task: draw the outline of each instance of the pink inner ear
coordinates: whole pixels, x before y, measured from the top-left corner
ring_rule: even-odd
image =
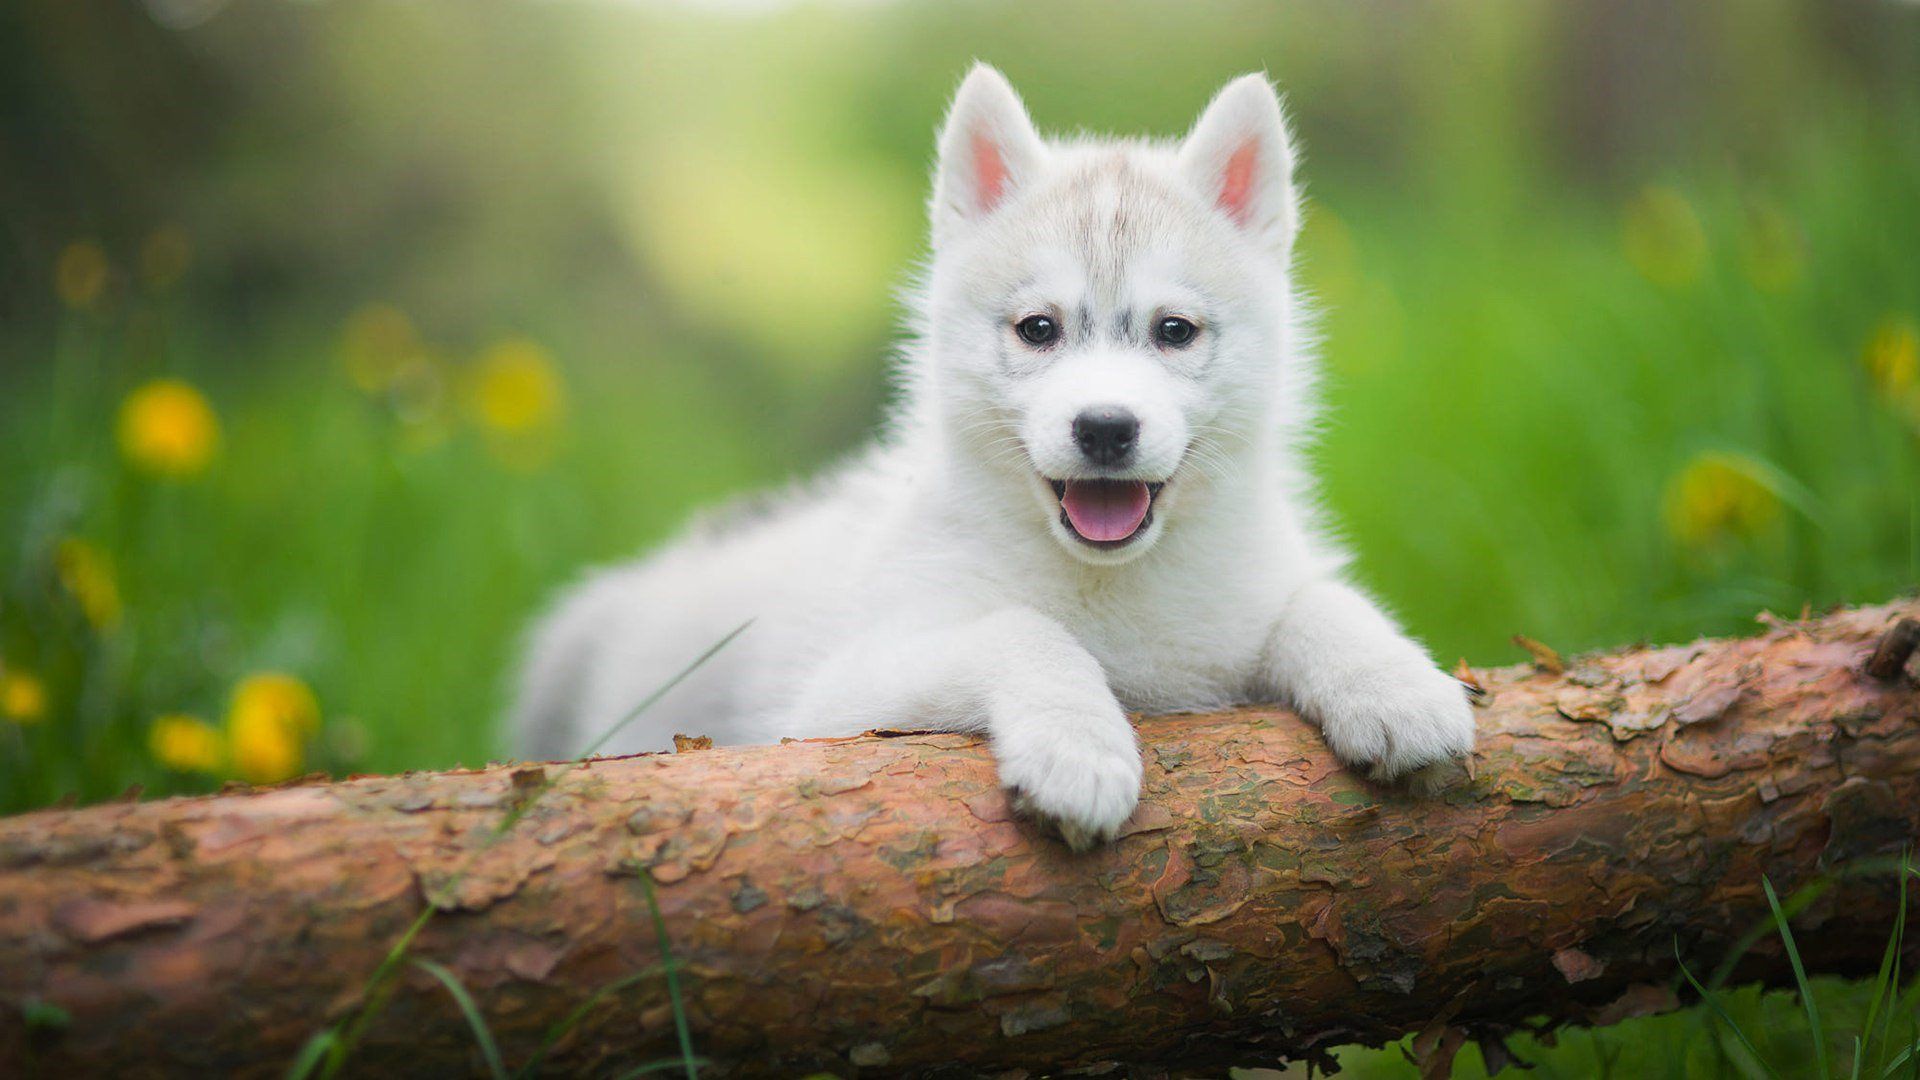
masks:
[[[1258,162],[1258,141],[1250,139],[1232,154],[1226,165],[1221,183],[1219,203],[1238,224],[1247,226],[1251,215],[1255,173]]]
[[[992,209],[998,202],[1003,194],[1008,176],[1008,171],[998,145],[983,133],[975,132],[971,140],[972,162],[975,189],[979,211],[983,212]]]

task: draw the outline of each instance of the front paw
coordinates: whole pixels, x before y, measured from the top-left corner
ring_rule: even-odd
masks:
[[[1346,681],[1337,693],[1323,693],[1310,709],[1335,754],[1349,766],[1362,771],[1376,781],[1389,781],[1418,773],[1433,774],[1471,755],[1475,733],[1475,719],[1463,685],[1423,658],[1417,661],[1389,666]]]
[[[1114,704],[1109,715],[1092,718],[1034,717],[1001,734],[995,745],[999,775],[1017,813],[1032,816],[1053,827],[1074,851],[1084,851],[1115,837],[1138,803],[1142,772],[1141,759],[1126,716]]]

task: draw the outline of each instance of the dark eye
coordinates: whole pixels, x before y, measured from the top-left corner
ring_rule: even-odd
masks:
[[[1044,347],[1057,340],[1060,333],[1058,323],[1051,316],[1035,314],[1025,317],[1016,324],[1016,331],[1025,342],[1036,347]]]
[[[1158,343],[1170,347],[1181,347],[1191,343],[1199,330],[1192,321],[1181,317],[1166,317],[1159,321],[1155,329],[1155,336]]]

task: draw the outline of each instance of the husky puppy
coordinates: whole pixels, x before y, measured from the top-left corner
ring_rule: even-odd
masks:
[[[1075,849],[1115,836],[1138,802],[1142,763],[1127,711],[1200,710],[1247,702],[1284,701],[1318,724],[1340,760],[1385,780],[1469,754],[1475,725],[1462,687],[1341,574],[1346,556],[1319,534],[1301,447],[1314,422],[1313,369],[1288,266],[1298,221],[1291,143],[1274,88],[1259,74],[1228,83],[1179,143],[1103,138],[1042,139],[1006,78],[982,64],[960,86],[941,134],[930,208],[931,256],[910,302],[914,333],[902,354],[903,397],[877,445],[827,477],[726,525],[698,526],[646,560],[598,573],[569,592],[534,631],[515,722],[520,752],[533,757],[572,755],[735,626],[753,625],[606,748],[619,753],[666,749],[676,729],[736,745],[909,726],[985,732],[1016,806],[1053,824]]]

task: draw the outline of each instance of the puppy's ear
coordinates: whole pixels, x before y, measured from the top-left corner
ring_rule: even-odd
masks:
[[[1284,258],[1292,245],[1298,218],[1292,181],[1293,151],[1278,97],[1264,75],[1250,73],[1227,84],[1208,106],[1179,150],[1180,167],[1194,186],[1212,203],[1277,256]]]
[[[939,157],[930,213],[935,245],[960,234],[995,210],[1019,187],[1032,181],[1047,154],[1019,97],[1002,74],[991,66],[978,62],[957,91],[939,140]]]

